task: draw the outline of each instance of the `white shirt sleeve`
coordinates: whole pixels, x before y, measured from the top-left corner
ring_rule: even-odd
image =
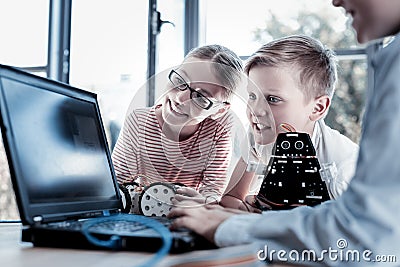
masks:
[[[321,165],[321,176],[327,184],[327,188],[331,198],[336,199],[347,189],[349,183],[354,175],[355,168],[357,161],[359,146],[337,131],[330,128],[321,120],[316,125],[313,135],[313,141],[317,154],[318,159]]]
[[[241,244],[245,244],[253,242],[255,240],[251,236],[249,227],[251,227],[253,222],[259,219],[260,214],[249,214],[247,215],[235,215],[226,220],[218,227],[214,237],[215,242],[217,246],[221,247],[232,246]]]

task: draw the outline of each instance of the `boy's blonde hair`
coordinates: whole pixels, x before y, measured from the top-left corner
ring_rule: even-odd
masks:
[[[311,37],[300,35],[294,35],[277,39],[264,45],[248,58],[245,67],[245,73],[249,74],[250,69],[256,66],[278,67],[290,67],[299,73],[299,86],[303,91],[307,102],[313,98],[326,95],[332,98],[337,80],[337,60],[335,54],[331,49],[327,48],[319,41]]]
[[[231,50],[223,46],[219,45],[207,45],[192,49],[186,56],[185,59],[189,58],[196,58],[204,60],[209,60],[213,63],[211,67],[215,72],[217,79],[222,83],[221,85],[226,89],[224,96],[226,99],[230,99],[232,93],[236,90],[240,83],[243,71],[243,65],[241,59]]]

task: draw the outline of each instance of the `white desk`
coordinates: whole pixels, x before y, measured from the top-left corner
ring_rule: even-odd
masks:
[[[8,224],[0,223],[0,266],[21,267],[78,267],[82,266],[87,267],[132,267],[141,265],[150,259],[153,254],[141,252],[121,252],[94,250],[63,249],[34,247],[29,243],[21,242],[21,224]],[[176,260],[181,257],[190,258],[209,253],[224,253],[224,249],[218,249],[220,250],[201,251],[175,255],[169,255],[162,261],[157,266],[165,267],[170,266],[169,261]],[[281,267],[284,265],[278,265]]]
[[[19,267],[65,267],[76,267],[80,266],[91,267],[128,267],[137,266],[146,261],[153,255],[149,253],[135,252],[122,252],[67,249],[44,248],[34,247],[29,243],[21,242],[21,224],[0,224],[0,265],[6,267],[6,266]]]

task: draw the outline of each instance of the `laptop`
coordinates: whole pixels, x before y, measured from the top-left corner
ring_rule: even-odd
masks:
[[[122,208],[122,203],[100,114],[96,94],[75,88],[65,84],[33,75],[9,66],[0,65],[0,123],[13,186],[22,223],[22,241],[31,243],[35,246],[95,249],[104,249],[104,247],[92,242],[82,230],[82,225],[98,218],[113,218],[119,214]],[[118,236],[122,242],[118,250],[145,251],[157,251],[162,245],[162,239],[157,232],[140,224],[130,225],[122,231],[108,225],[108,229],[91,230],[91,235],[100,240],[107,240],[112,236]],[[213,246],[203,238],[186,229],[172,232],[172,245],[170,252],[176,253],[199,249],[212,248]],[[167,226],[171,222],[165,218],[161,222]]]

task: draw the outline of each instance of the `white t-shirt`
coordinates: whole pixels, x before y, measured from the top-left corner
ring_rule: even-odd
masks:
[[[358,153],[358,145],[345,136],[327,126],[322,119],[315,124],[311,139],[313,144],[322,169],[326,168],[333,174],[332,180],[327,180],[327,187],[331,198],[337,198],[347,187],[354,174]],[[249,194],[257,194],[261,186],[267,166],[271,156],[273,144],[264,145],[260,145],[254,142],[254,138],[251,130],[249,130],[247,139],[242,142],[241,147],[242,158],[248,165],[247,172],[255,172],[256,174],[250,186]]]

